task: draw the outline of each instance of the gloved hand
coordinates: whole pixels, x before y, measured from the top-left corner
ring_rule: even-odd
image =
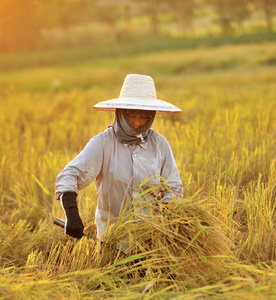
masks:
[[[65,229],[65,233],[75,238],[79,239],[83,236],[83,232],[84,226],[81,219],[79,215],[76,198],[77,198],[77,194],[74,192],[66,192],[62,195],[61,199],[62,205],[66,215]]]

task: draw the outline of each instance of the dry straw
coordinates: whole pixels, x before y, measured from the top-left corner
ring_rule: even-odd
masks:
[[[167,204],[152,205],[150,202],[141,201],[141,207],[135,205],[135,211],[127,208],[106,236],[106,241],[108,244],[119,245],[130,257],[125,259],[126,262],[132,261],[133,268],[128,271],[129,274],[139,275],[141,272],[145,275],[179,281],[188,280],[191,282],[202,281],[208,281],[212,282],[222,277],[227,275],[227,268],[225,268],[225,264],[229,258],[233,258],[233,252],[234,245],[221,231],[219,221],[213,216],[201,205],[190,200],[183,200],[174,200]],[[131,255],[133,257],[139,259],[131,259]],[[149,211],[146,216],[145,211]]]

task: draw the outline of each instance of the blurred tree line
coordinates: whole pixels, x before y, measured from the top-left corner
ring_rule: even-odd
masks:
[[[273,30],[273,16],[276,12],[276,0],[46,0],[0,0],[0,52],[11,51],[36,49],[41,47],[41,41],[43,38],[43,32],[58,29],[66,30],[73,27],[84,26],[93,26],[90,24],[103,24],[113,29],[120,24],[124,24],[125,28],[131,26],[132,20],[143,17],[149,18],[152,35],[157,36],[160,34],[160,27],[165,17],[179,28],[179,31],[183,33],[191,28],[197,12],[203,9],[210,9],[216,16],[216,21],[219,25],[223,34],[227,34],[232,33],[235,28],[241,28],[243,24],[250,16],[254,11],[259,10],[263,11],[268,32]],[[117,41],[120,41],[120,36],[117,32]]]

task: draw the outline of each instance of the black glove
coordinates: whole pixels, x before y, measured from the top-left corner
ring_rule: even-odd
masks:
[[[74,192],[65,192],[62,197],[62,204],[66,215],[65,232],[67,234],[75,238],[79,239],[83,236],[83,232],[84,226],[81,219],[79,215],[76,198],[77,198],[77,194]]]

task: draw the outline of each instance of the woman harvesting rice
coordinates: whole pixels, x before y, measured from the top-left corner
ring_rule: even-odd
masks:
[[[82,238],[84,227],[77,208],[77,200],[78,191],[84,188],[96,179],[96,185],[98,200],[95,219],[97,227],[97,237],[100,238],[104,233],[108,225],[116,220],[126,203],[131,200],[138,201],[139,195],[138,191],[145,180],[147,180],[147,187],[151,185],[160,186],[164,183],[169,189],[162,189],[155,201],[167,202],[173,197],[182,197],[182,184],[172,151],[167,140],[151,128],[156,113],[179,113],[180,109],[162,100],[157,100],[154,82],[150,76],[134,74],[130,74],[125,79],[119,98],[101,102],[95,105],[94,109],[105,111],[115,111],[115,121],[111,126],[91,139],[85,147],[60,173],[57,177],[56,186],[56,198],[61,201],[66,217],[65,233],[73,237]]]

